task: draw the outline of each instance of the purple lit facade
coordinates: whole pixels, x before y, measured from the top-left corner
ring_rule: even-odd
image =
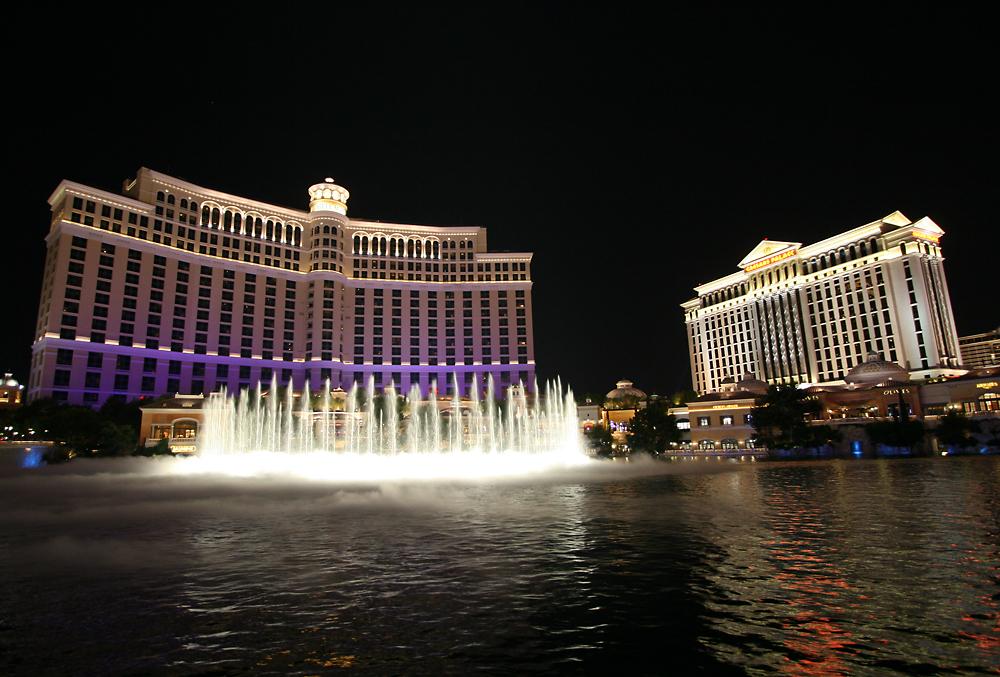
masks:
[[[29,399],[46,397],[97,407],[112,395],[127,399],[250,388],[276,377],[281,385],[320,387],[328,378],[333,388],[367,383],[372,376],[379,390],[393,384],[404,393],[417,384],[425,397],[437,382],[439,394],[453,394],[453,373],[463,398],[476,388],[482,393],[491,374],[498,394],[508,385],[534,382],[530,253],[488,253],[485,227],[432,227],[359,220],[346,217],[349,193],[331,180],[311,186],[309,211],[284,208],[207,189],[143,168],[119,195],[63,180],[50,197],[52,215],[28,392]]]

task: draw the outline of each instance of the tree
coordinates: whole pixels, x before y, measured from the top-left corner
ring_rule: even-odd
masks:
[[[143,456],[147,457],[161,455],[172,455],[169,444],[169,440],[162,439],[152,446],[139,445],[133,452],[133,456]]]
[[[153,403],[157,400],[144,400],[135,399],[127,402],[121,397],[113,396],[108,398],[99,410],[100,415],[110,422],[118,425],[134,427],[137,435],[141,417],[140,406]]]
[[[673,393],[670,399],[674,406],[681,406],[686,404],[690,401],[695,399],[698,395],[695,391],[687,389],[682,389]]]
[[[590,428],[585,434],[586,440],[590,448],[595,455],[606,458],[610,457],[613,452],[613,436],[611,430],[603,425],[597,424]]]
[[[669,401],[662,401],[658,400],[650,403],[647,407],[636,412],[629,425],[630,430],[629,445],[634,449],[653,455],[660,454],[670,448],[671,443],[680,442],[681,434],[677,427],[675,417],[668,413]]]
[[[840,432],[826,425],[810,425],[807,417],[818,416],[821,410],[819,401],[810,397],[803,391],[793,385],[771,385],[765,395],[758,397],[751,412],[751,418],[758,443],[772,449],[816,448],[837,441],[840,437]]]
[[[31,435],[31,430],[35,431],[33,436],[60,442],[59,449],[67,454],[71,452],[80,456],[113,456],[129,454],[135,446],[138,420],[131,424],[121,424],[114,421],[120,416],[120,420],[129,420],[128,408],[137,413],[137,406],[116,403],[110,407],[108,415],[85,407],[61,404],[49,399],[39,399],[16,411],[12,423],[22,436]]]
[[[979,432],[979,426],[977,422],[969,420],[964,414],[953,410],[939,418],[937,427],[933,431],[941,444],[949,448],[959,448],[972,446],[976,444],[976,440],[970,433]]]
[[[896,420],[876,421],[866,426],[864,430],[873,444],[896,448],[907,448],[912,449],[919,444],[925,433],[924,424],[918,420]]]

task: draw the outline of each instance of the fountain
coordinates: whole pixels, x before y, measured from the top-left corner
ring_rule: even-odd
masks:
[[[495,399],[493,377],[487,377],[485,398],[479,399],[479,380],[473,382],[468,400],[459,399],[458,375],[452,375],[453,395],[450,400],[438,398],[436,382],[426,398],[415,385],[404,398],[391,385],[377,395],[373,376],[363,390],[355,383],[349,391],[331,390],[329,380],[313,395],[307,387],[296,396],[289,387],[282,392],[275,377],[266,393],[261,385],[233,396],[223,391],[207,397],[197,457],[177,466],[181,472],[208,472],[244,476],[275,474],[327,480],[356,481],[494,477],[513,475],[584,464],[590,461],[583,451],[572,392],[558,381],[546,384],[544,398],[536,396],[530,407],[523,383],[508,388],[504,400]]]

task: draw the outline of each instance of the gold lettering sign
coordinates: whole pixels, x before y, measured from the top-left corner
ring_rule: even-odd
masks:
[[[929,241],[933,243],[939,243],[939,236],[934,234],[914,230],[913,235],[918,238]]]
[[[999,387],[1000,383],[993,381],[985,382],[976,384],[976,388],[981,389],[989,389]]]
[[[744,270],[749,272],[755,270],[765,267],[797,255],[798,249],[791,249],[754,262],[746,266]]]

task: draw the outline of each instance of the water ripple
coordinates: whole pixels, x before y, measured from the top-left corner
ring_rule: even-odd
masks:
[[[730,466],[726,471],[613,480],[341,489],[304,483],[213,482],[167,478],[41,475],[0,478],[0,667],[2,673],[158,674],[303,674],[348,669],[385,674],[545,673],[622,671],[656,674],[687,668],[711,671],[843,674],[876,672],[995,673],[1000,653],[1000,459],[927,459]]]

